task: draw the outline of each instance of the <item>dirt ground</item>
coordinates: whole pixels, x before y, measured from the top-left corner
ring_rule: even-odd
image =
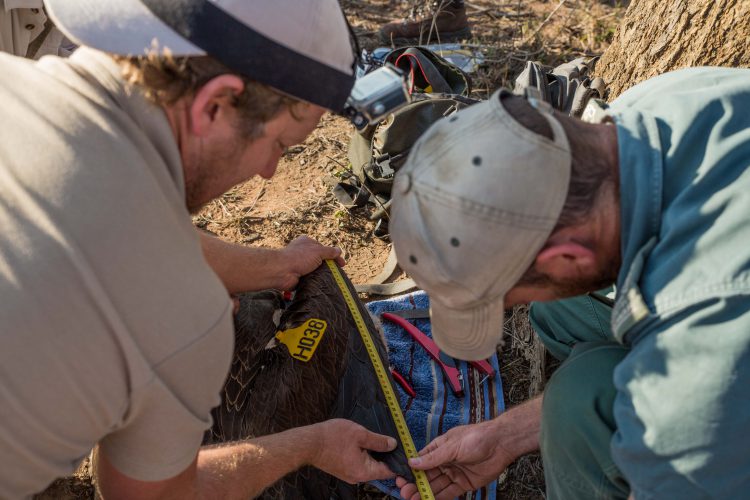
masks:
[[[325,244],[341,246],[348,261],[345,270],[354,283],[365,283],[380,272],[389,251],[389,243],[373,235],[374,223],[367,218],[373,209],[367,207],[348,211],[336,202],[326,178],[339,176],[348,169],[347,150],[353,127],[342,118],[326,115],[311,136],[302,144],[291,148],[281,160],[276,175],[270,180],[254,179],[236,187],[204,208],[194,219],[195,224],[231,241],[258,246],[281,247],[299,235],[308,235]],[[512,82],[527,60],[537,60],[552,66],[577,57],[600,55],[607,46],[625,9],[623,2],[588,0],[522,0],[508,2],[474,0],[466,3],[473,36],[466,44],[483,55],[485,63],[472,76],[474,97],[486,98],[498,87],[512,88]],[[531,333],[524,308],[519,308],[509,316],[506,326],[506,343],[500,354],[506,406],[513,406],[540,392],[547,377],[554,367]],[[377,28],[390,19],[407,16],[423,1],[373,0],[341,0],[362,48],[371,49],[378,47]],[[499,478],[498,497],[510,499],[532,499],[545,498],[541,462],[536,454],[519,459]],[[91,483],[79,477],[58,483],[44,498],[91,498]],[[363,489],[362,498],[383,498],[378,493]]]

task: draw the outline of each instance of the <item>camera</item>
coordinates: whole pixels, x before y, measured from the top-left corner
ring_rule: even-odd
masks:
[[[356,80],[351,93],[347,100],[343,114],[348,117],[357,128],[361,129],[370,124],[376,123],[411,100],[403,73],[393,65],[388,64],[375,70]]]

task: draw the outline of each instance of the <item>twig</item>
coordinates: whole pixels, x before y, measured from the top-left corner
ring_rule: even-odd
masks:
[[[467,13],[467,17],[478,17],[484,15],[486,15],[493,19],[502,18],[514,19],[515,18],[532,17],[533,14],[527,11],[517,13],[497,10],[493,10],[485,9],[484,11],[478,12]]]
[[[231,217],[231,215],[226,205],[222,199],[223,198],[217,198],[216,200],[223,213],[225,217]]]
[[[336,159],[329,155],[326,155],[326,158],[336,163],[341,167],[348,171],[350,170],[347,165],[346,165],[342,163]]]
[[[265,178],[262,183],[261,187],[258,193],[251,204],[247,209],[246,211],[248,212],[252,211],[255,206],[259,200],[263,195],[265,192],[265,188],[267,180]]]
[[[567,0],[561,0],[558,4],[546,18],[542,22],[534,31],[531,35],[525,37],[521,44],[527,43],[531,39],[538,34],[541,29],[553,16],[562,6]]]
[[[490,8],[486,8],[480,7],[471,2],[464,2],[466,7],[479,11],[486,11]],[[505,3],[503,4],[495,4],[494,7],[512,7],[515,5],[511,3]]]

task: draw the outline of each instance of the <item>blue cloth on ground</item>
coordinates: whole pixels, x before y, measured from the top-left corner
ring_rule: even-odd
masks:
[[[429,308],[429,298],[425,292],[419,291],[390,299],[367,303],[366,307],[381,325],[387,343],[391,367],[403,376],[416,392],[416,397],[412,398],[396,383],[397,395],[417,450],[421,449],[436,437],[459,425],[474,423],[492,419],[505,410],[497,354],[488,359],[495,370],[495,376],[482,382],[486,375],[465,362],[457,360],[457,366],[463,374],[464,386],[464,397],[456,397],[445,380],[441,369],[418,343],[398,325],[380,319],[381,313],[403,310]],[[495,500],[497,483],[494,481],[472,494],[471,498],[475,500]],[[371,482],[380,490],[395,497],[401,498],[393,480]],[[431,327],[429,319],[410,320],[426,335],[431,337]]]

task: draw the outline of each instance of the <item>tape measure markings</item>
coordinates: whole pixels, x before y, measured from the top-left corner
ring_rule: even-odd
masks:
[[[389,409],[406,454],[409,459],[419,456],[407,426],[404,417],[382,361],[370,335],[360,311],[336,263],[332,260],[325,260],[335,280],[342,293],[356,324],[374,368],[379,383],[383,392]],[[417,487],[423,500],[435,500],[424,471],[412,469]]]

